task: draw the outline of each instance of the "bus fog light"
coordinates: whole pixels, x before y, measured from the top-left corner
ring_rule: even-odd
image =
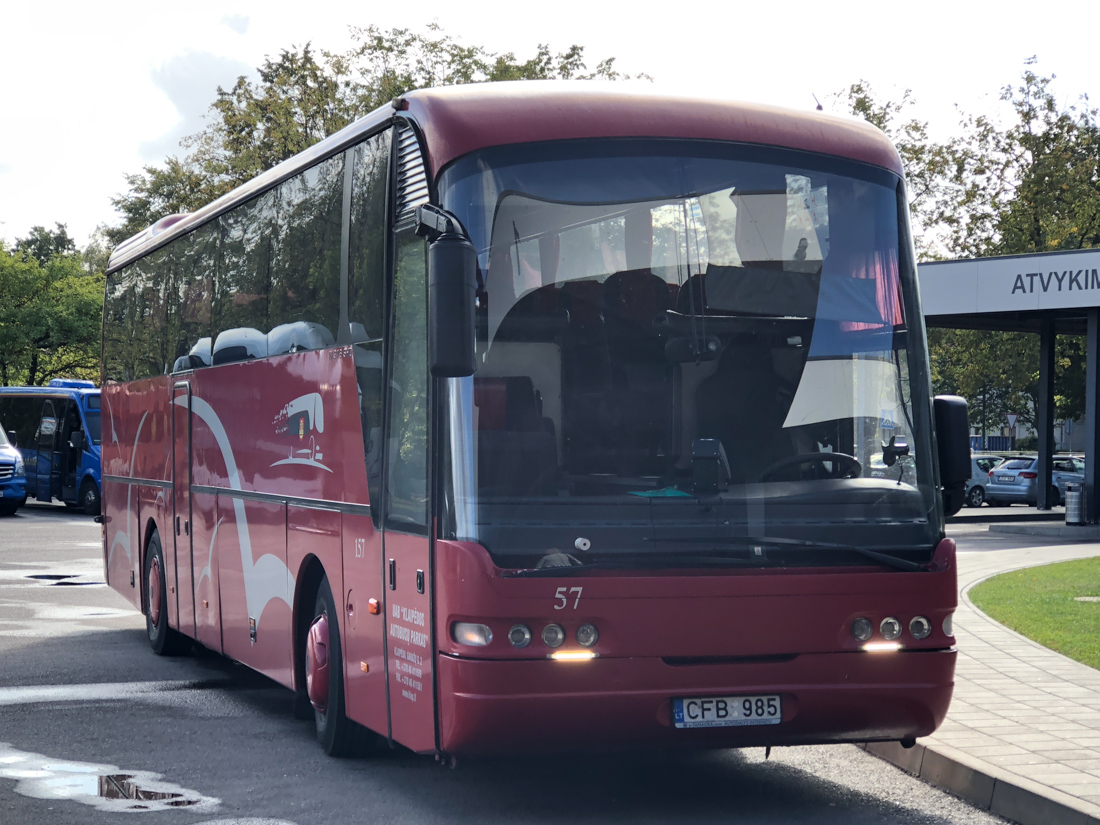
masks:
[[[526,626],[521,624],[517,624],[510,629],[508,637],[511,644],[516,648],[524,648],[528,646],[533,638],[530,629]]]
[[[931,632],[931,625],[928,619],[922,616],[916,616],[909,622],[909,630],[914,639],[920,640],[928,637]]]
[[[953,628],[953,614],[948,614],[943,621],[943,632],[948,637],[954,637]]]
[[[851,633],[854,638],[861,642],[866,642],[871,638],[873,631],[873,626],[869,619],[861,617],[856,619],[852,624],[851,629]]]
[[[491,629],[486,625],[478,623],[457,622],[452,625],[452,638],[457,643],[470,646],[486,646],[490,644],[493,638]]]
[[[565,631],[559,624],[549,624],[543,630],[541,636],[544,643],[549,647],[556,648],[563,644],[565,637]]]
[[[590,647],[595,644],[599,636],[597,628],[591,624],[585,624],[577,629],[576,634],[577,642],[584,647]]]
[[[900,637],[902,630],[902,625],[895,617],[887,617],[880,623],[880,630],[884,639],[888,641],[895,641]]]

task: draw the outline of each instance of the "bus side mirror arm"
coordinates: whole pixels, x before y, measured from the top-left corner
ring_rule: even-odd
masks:
[[[463,377],[473,375],[476,369],[475,352],[475,311],[477,287],[477,262],[476,251],[457,218],[446,211],[430,205],[423,205],[416,209],[416,234],[428,239],[428,313],[429,363],[431,374],[436,377]]]
[[[934,400],[934,415],[941,484],[945,516],[955,515],[963,506],[966,484],[971,474],[969,432],[966,400],[957,396],[936,396]]]

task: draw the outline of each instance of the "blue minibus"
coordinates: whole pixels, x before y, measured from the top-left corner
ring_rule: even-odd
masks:
[[[46,503],[56,499],[92,515],[99,514],[101,481],[100,422],[100,392],[91,381],[68,379],[53,379],[47,387],[0,387],[0,423],[6,431],[9,439],[22,455],[26,473],[27,497]]]

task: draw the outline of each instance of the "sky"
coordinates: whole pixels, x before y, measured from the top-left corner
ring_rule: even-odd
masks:
[[[833,97],[861,78],[882,98],[898,99],[907,88],[918,103],[911,114],[929,122],[933,135],[943,139],[956,131],[956,109],[995,116],[1006,111],[998,96],[1002,87],[1018,80],[1028,57],[1037,56],[1036,72],[1056,76],[1054,91],[1067,104],[1085,93],[1100,99],[1100,61],[1090,43],[1100,15],[1094,0],[1067,0],[1042,9],[1016,2],[997,4],[936,0],[915,4],[876,2],[785,2],[599,3],[588,0],[555,0],[539,12],[535,4],[485,0],[465,4],[435,0],[391,4],[282,0],[167,3],[63,0],[59,3],[9,2],[0,11],[4,44],[0,74],[0,238],[11,243],[37,225],[63,224],[81,247],[98,225],[120,222],[109,200],[126,189],[125,177],[182,152],[178,140],[200,130],[219,85],[228,87],[279,51],[311,43],[315,49],[340,52],[351,46],[350,26],[422,29],[433,21],[462,43],[529,59],[543,42],[556,53],[574,44],[583,46],[589,67],[611,56],[620,72],[649,74],[662,89],[811,110],[819,99],[827,109],[840,107]]]

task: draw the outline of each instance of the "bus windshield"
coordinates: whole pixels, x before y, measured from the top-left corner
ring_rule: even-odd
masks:
[[[565,142],[492,148],[460,159],[440,175],[442,204],[459,218],[477,248],[479,268],[477,371],[472,378],[446,380],[443,536],[482,543],[501,567],[808,565],[866,563],[868,555],[927,562],[941,527],[934,493],[928,376],[922,369],[924,340],[905,225],[901,181],[883,170],[806,153],[710,142],[618,140]]]
[[[101,414],[99,409],[86,408],[84,412],[88,431],[88,437],[91,444],[98,446],[101,442]]]

